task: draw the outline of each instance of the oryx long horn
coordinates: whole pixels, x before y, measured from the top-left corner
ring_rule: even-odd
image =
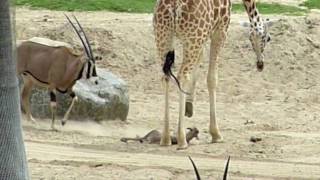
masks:
[[[230,157],[229,155],[225,168],[224,175],[223,176],[223,180],[227,180],[228,169],[229,167]]]
[[[91,57],[86,45],[85,44],[85,43],[81,36],[79,32],[68,16],[65,14],[64,14],[68,20],[69,22],[72,26],[75,31],[79,37],[84,47],[86,53],[88,57],[88,58],[92,58]]]
[[[89,50],[92,60],[95,61],[93,54],[92,49],[86,34],[82,27],[77,18],[73,15],[73,16],[77,23],[80,28],[80,29],[83,33],[87,44],[87,46]]]
[[[201,180],[201,178],[199,174],[198,170],[194,162],[190,156],[188,156],[193,166],[194,170],[196,174],[197,180]]]

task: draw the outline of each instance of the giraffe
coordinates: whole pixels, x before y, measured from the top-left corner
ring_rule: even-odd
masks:
[[[153,24],[158,57],[161,59],[161,64],[164,74],[162,78],[164,86],[165,103],[164,120],[164,126],[162,135],[160,145],[165,146],[171,145],[169,127],[169,82],[172,77],[175,80],[179,88],[179,115],[177,131],[178,145],[178,149],[187,149],[186,135],[184,125],[184,116],[192,117],[193,113],[193,103],[199,65],[202,59],[203,50],[205,42],[210,39],[210,51],[209,68],[207,76],[207,87],[209,92],[210,112],[210,118],[209,129],[212,139],[212,143],[221,142],[223,139],[219,129],[216,117],[216,91],[218,76],[218,56],[224,45],[227,34],[228,27],[230,23],[231,5],[230,0],[157,0],[154,12],[153,20]],[[253,49],[257,56],[257,69],[262,72],[263,66],[263,52],[266,45],[270,38],[267,28],[267,22],[262,19],[257,9],[255,0],[242,0],[250,20],[250,39]],[[175,54],[173,44],[174,38],[178,38],[181,41],[183,49],[183,60],[180,69],[176,78],[171,71],[171,67],[174,62]]]

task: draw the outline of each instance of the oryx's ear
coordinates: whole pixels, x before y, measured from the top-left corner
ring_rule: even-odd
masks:
[[[102,59],[102,57],[100,56],[95,56],[95,61],[101,61]]]
[[[240,26],[245,27],[250,27],[251,26],[250,22],[244,21],[240,21]]]

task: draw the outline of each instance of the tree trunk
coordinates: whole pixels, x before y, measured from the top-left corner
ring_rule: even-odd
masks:
[[[12,35],[12,28],[10,16],[10,5],[9,0],[0,0],[0,180],[24,180],[29,178],[28,174],[25,150],[22,134],[19,91],[17,76],[16,77],[15,57],[13,51],[14,39]]]

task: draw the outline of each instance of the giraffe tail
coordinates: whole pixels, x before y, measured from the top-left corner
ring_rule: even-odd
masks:
[[[173,51],[169,51],[166,56],[165,62],[163,66],[163,71],[166,76],[170,78],[174,78],[173,79],[177,84],[178,87],[180,91],[186,94],[190,94],[186,92],[181,88],[181,87],[180,83],[176,76],[173,74],[171,69],[173,64],[174,64],[175,56],[175,52]]]

